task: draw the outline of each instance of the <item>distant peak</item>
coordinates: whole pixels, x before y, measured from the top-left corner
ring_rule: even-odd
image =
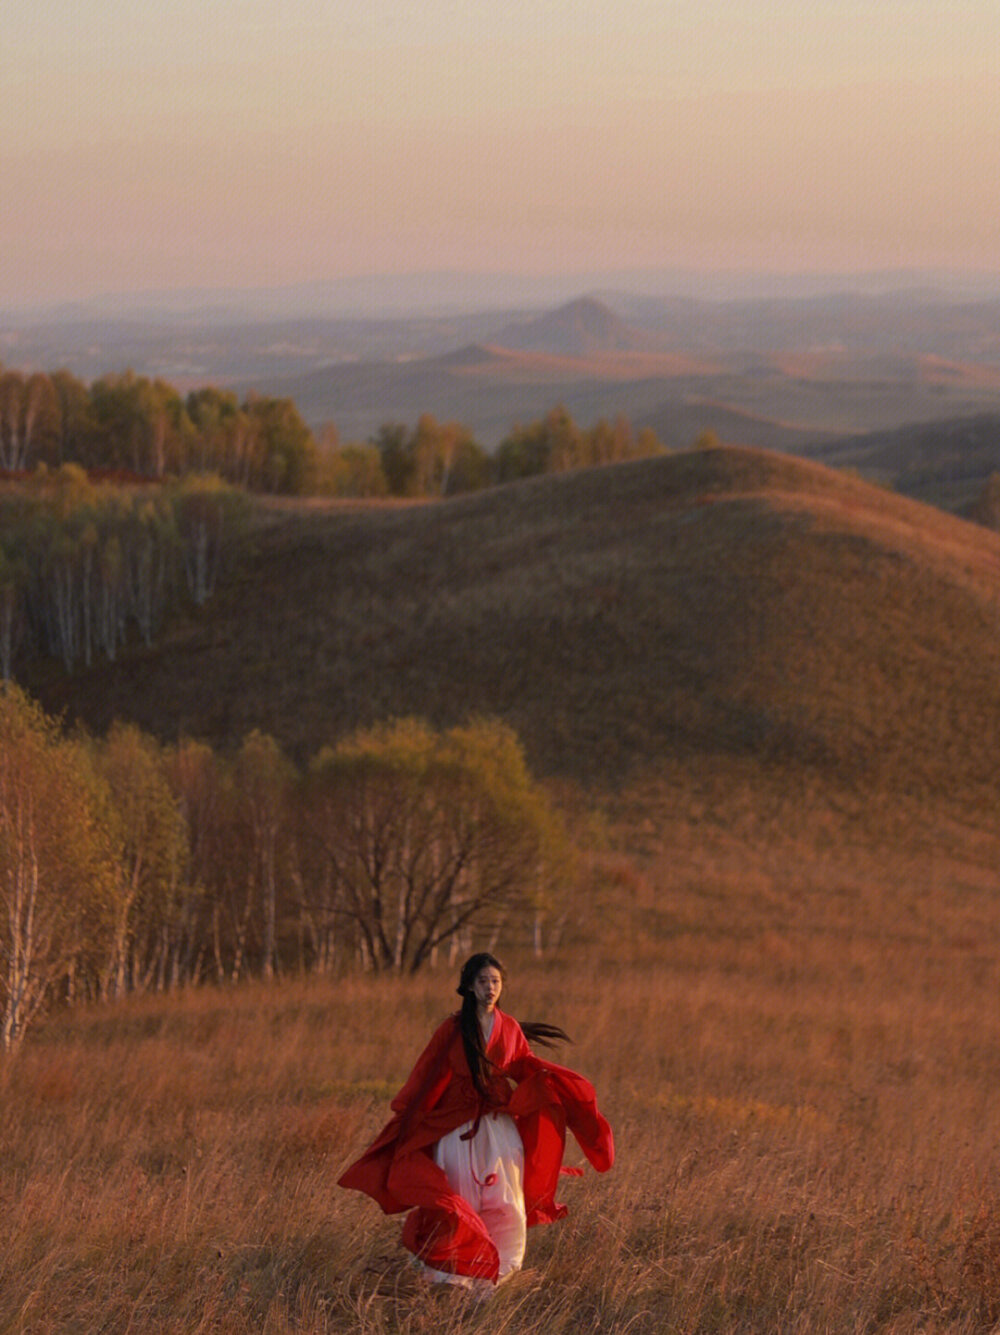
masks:
[[[581,357],[606,352],[650,351],[655,340],[645,331],[635,328],[624,321],[607,304],[592,296],[582,296],[551,311],[527,321],[510,325],[499,334],[495,341],[502,346],[519,350],[568,357]]]

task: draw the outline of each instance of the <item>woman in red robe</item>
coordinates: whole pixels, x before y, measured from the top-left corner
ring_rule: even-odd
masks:
[[[596,1171],[608,1171],[614,1158],[612,1129],[597,1109],[594,1087],[577,1073],[535,1056],[527,1038],[547,1043],[566,1034],[550,1024],[520,1025],[497,1006],[506,974],[494,956],[481,951],[463,965],[458,989],[463,1007],[439,1026],[391,1105],[393,1116],[367,1152],[340,1177],[339,1185],[368,1193],[388,1213],[410,1210],[403,1229],[403,1244],[420,1259],[432,1280],[474,1286],[477,1282],[492,1286],[521,1267],[527,1226],[563,1218],[567,1208],[554,1200],[559,1172],[580,1173],[562,1166],[567,1126]]]

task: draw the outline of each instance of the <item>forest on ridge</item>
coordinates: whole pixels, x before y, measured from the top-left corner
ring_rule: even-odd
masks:
[[[251,393],[242,401],[234,391],[208,385],[183,395],[167,381],[126,372],[103,375],[88,385],[67,371],[27,373],[0,365],[0,475],[23,476],[37,469],[76,463],[92,474],[133,481],[155,481],[194,473],[214,473],[227,482],[258,494],[426,497],[457,494],[524,477],[656,454],[663,448],[650,428],[635,432],[626,418],[602,419],[588,429],[578,427],[565,407],[557,406],[533,423],[514,425],[496,451],[487,452],[459,422],[442,422],[424,412],[412,427],[387,421],[365,442],[341,441],[334,423],[327,423],[317,441],[292,400]]]

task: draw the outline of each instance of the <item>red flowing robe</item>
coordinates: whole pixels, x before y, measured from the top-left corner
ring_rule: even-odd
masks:
[[[497,1009],[486,1051],[490,1063],[485,1100],[476,1091],[467,1062],[457,1013],[440,1025],[390,1106],[394,1115],[364,1155],[342,1174],[338,1185],[368,1193],[387,1214],[410,1210],[403,1229],[403,1244],[429,1266],[437,1270],[496,1281],[500,1259],[479,1215],[452,1187],[431,1154],[435,1143],[450,1131],[491,1111],[503,1111],[515,1120],[524,1148],[524,1194],[528,1226],[565,1217],[566,1207],[554,1200],[559,1173],[581,1171],[561,1168],[568,1126],[592,1166],[601,1173],[613,1164],[614,1150],[611,1128],[597,1108],[594,1087],[579,1074],[534,1055],[517,1021]]]

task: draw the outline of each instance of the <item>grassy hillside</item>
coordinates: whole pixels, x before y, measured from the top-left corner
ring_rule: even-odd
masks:
[[[1000,537],[818,465],[752,451],[723,448],[525,483],[433,506],[273,509],[266,514],[237,568],[201,616],[175,625],[156,648],[69,678],[53,667],[28,683],[48,708],[65,709],[101,730],[115,717],[128,718],[169,739],[188,733],[227,746],[257,726],[275,734],[300,761],[337,734],[387,716],[416,712],[445,725],[476,711],[500,715],[518,729],[538,772],[599,786],[666,769],[751,765],[844,788],[914,794],[995,794],[1000,724]]]
[[[919,422],[891,431],[870,433],[810,446],[810,456],[831,466],[854,469],[863,476],[890,484],[898,492],[958,513],[965,512],[978,499],[989,476],[1000,471],[1000,415],[982,414],[933,422]]]

